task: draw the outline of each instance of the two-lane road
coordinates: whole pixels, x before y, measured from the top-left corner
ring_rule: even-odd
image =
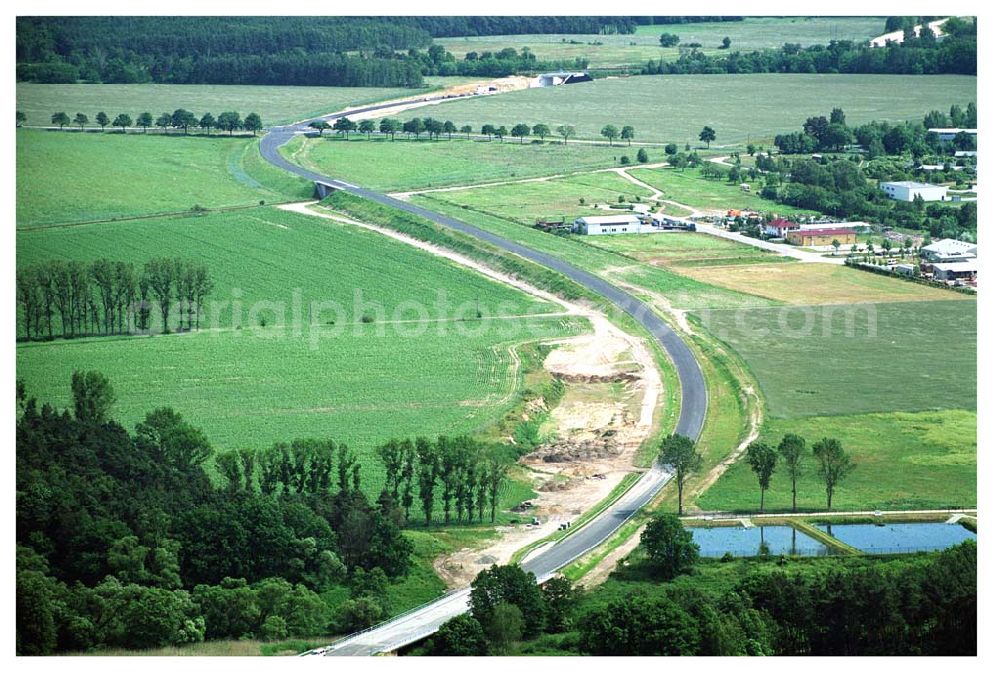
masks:
[[[307,170],[289,161],[279,153],[279,148],[296,134],[307,130],[308,121],[296,125],[271,129],[261,141],[261,152],[266,161],[311,181],[324,183],[363,198],[425,218],[437,224],[469,235],[505,251],[515,254],[566,276],[609,301],[642,324],[668,354],[676,369],[681,386],[681,409],[674,432],[695,439],[699,436],[706,417],[707,403],[706,385],[698,362],[688,345],[674,332],[666,322],[636,297],[596,275],[549,254],[525,246],[464,222],[389,196]],[[666,468],[654,466],[624,495],[608,509],[563,539],[528,558],[522,565],[541,581],[600,544],[653,498],[673,477]],[[429,636],[445,621],[467,611],[468,589],[463,589],[363,633],[342,640],[319,652],[329,655],[364,655],[391,651]],[[353,110],[350,114],[389,108],[391,103]]]

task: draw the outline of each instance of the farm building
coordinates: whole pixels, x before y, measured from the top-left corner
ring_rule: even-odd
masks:
[[[945,142],[954,140],[958,133],[963,132],[973,137],[977,136],[977,129],[949,128],[933,128],[928,129],[928,133],[935,134],[939,141]]]
[[[881,182],[879,186],[881,190],[894,200],[912,202],[918,195],[925,201],[944,201],[947,197],[948,187],[910,181],[893,181],[891,182]]]
[[[796,223],[780,218],[768,222],[764,226],[764,231],[767,236],[785,238],[789,232],[799,229],[800,225]]]
[[[965,151],[959,150],[954,152],[954,157],[959,158],[977,158],[977,150]]]
[[[828,222],[804,223],[799,226],[799,229],[804,230],[837,229],[852,229],[856,230],[869,228],[871,224],[861,221],[851,221],[847,222]]]
[[[641,223],[637,216],[629,214],[601,216],[580,217],[574,223],[574,232],[578,234],[592,235],[613,234],[639,233]]]
[[[936,280],[941,281],[969,280],[977,277],[977,263],[975,259],[969,261],[959,262],[934,263],[931,267]]]
[[[963,262],[976,258],[978,253],[978,244],[952,239],[943,239],[920,248],[920,256],[931,262]]]
[[[831,246],[836,239],[841,245],[851,245],[857,242],[856,230],[848,228],[824,228],[826,229],[798,230],[789,231],[786,238],[789,243],[799,246]]]
[[[552,73],[539,74],[532,84],[531,87],[547,87],[591,81],[593,79],[587,72],[556,72]]]

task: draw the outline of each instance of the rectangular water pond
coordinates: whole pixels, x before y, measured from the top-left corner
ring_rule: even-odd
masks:
[[[976,534],[959,524],[933,523],[888,523],[886,524],[853,524],[817,525],[820,529],[824,530],[840,541],[866,553],[902,553],[941,550],[955,545],[969,539],[976,540]]]
[[[695,543],[699,544],[701,557],[721,557],[727,553],[737,557],[751,557],[761,555],[776,555],[783,554],[805,556],[828,555],[830,551],[827,546],[813,538],[786,525],[774,525],[746,528],[739,526],[707,527],[690,528]]]

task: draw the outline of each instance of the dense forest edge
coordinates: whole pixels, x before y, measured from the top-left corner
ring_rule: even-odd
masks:
[[[470,52],[460,59],[432,41],[435,37],[548,33],[589,34],[631,34],[642,24],[670,25],[681,20],[736,20],[740,17],[336,17],[22,17],[17,20],[16,56],[18,81],[49,83],[139,83],[421,87],[425,76],[499,77],[566,68],[586,69],[587,58],[564,61],[541,61],[527,48],[508,47],[496,52]],[[683,44],[679,58],[637,64],[629,71],[641,74],[832,73],[883,74],[976,74],[976,20],[948,19],[943,39],[935,39],[928,30],[915,31],[927,17],[888,17],[886,28],[900,24],[906,39],[881,48],[839,39],[824,45],[785,44],[782,48],[714,54]]]

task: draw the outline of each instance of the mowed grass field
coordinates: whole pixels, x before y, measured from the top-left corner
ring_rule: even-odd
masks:
[[[698,169],[686,169],[682,170],[664,167],[653,169],[635,168],[628,172],[636,178],[662,191],[663,198],[675,201],[700,210],[722,212],[732,209],[771,212],[784,216],[803,215],[815,215],[819,212],[794,207],[760,197],[752,192],[743,192],[738,185],[725,180],[711,180],[703,177]]]
[[[370,141],[359,135],[352,135],[351,141],[332,136],[321,139],[296,138],[281,149],[293,161],[313,170],[378,190],[397,191],[520,179],[616,166],[622,153],[621,149],[589,144],[563,144],[550,137],[544,144],[508,137],[503,141],[471,140],[455,135],[450,141],[443,135],[437,140],[409,140],[399,133],[394,142],[374,134]],[[436,108],[431,111],[419,110],[399,115],[401,119],[431,114],[437,117]]]
[[[897,302],[921,300],[956,300],[959,296],[948,290],[920,285],[843,266],[802,263],[783,265],[757,264],[743,265],[734,260],[734,264],[721,267],[701,266],[684,267],[682,273],[707,283],[766,297],[786,303],[799,305],[841,304],[879,302]]]
[[[725,269],[738,265],[747,265],[749,270],[758,263],[782,263],[792,261],[792,259],[742,243],[702,233],[688,232],[662,232],[664,233],[596,237],[592,236],[585,239],[587,244],[618,253],[658,266],[691,268],[699,270],[721,266]],[[750,290],[741,284],[718,284],[739,291]],[[691,276],[699,278],[692,270]]]
[[[662,48],[658,37],[665,32],[679,35],[681,44],[701,43],[708,56],[722,56],[729,52],[716,49],[726,35],[731,38],[733,51],[770,47],[779,48],[786,42],[804,45],[827,44],[831,39],[864,40],[883,33],[884,17],[748,17],[741,21],[639,26],[633,35],[598,35],[564,34],[481,36],[446,38],[438,38],[434,41],[462,60],[468,52],[499,51],[507,47],[518,49],[528,47],[540,60],[571,60],[585,57],[593,69],[629,65],[641,65],[650,60],[676,60],[680,48]]]
[[[857,466],[834,492],[833,510],[910,509],[973,507],[977,506],[976,463],[977,443],[976,412],[967,410],[943,410],[934,412],[866,414],[769,421],[762,430],[761,439],[776,446],[786,433],[795,433],[806,439],[809,449],[802,476],[798,483],[798,507],[802,510],[826,510],[825,488],[811,454],[811,444],[826,436],[839,439]],[[728,511],[756,511],[759,507],[759,486],[746,461],[741,461],[728,470],[697,502],[701,509]],[[791,485],[785,466],[780,464],[765,497],[765,509],[784,512],[791,510]]]
[[[698,135],[705,124],[716,129],[718,147],[742,147],[747,141],[771,143],[776,133],[800,130],[807,116],[828,115],[833,106],[843,108],[850,126],[874,120],[919,120],[931,109],[947,110],[952,104],[963,105],[976,100],[976,78],[972,76],[805,74],[747,74],[737,76],[711,75],[648,76],[611,78],[566,86],[530,89],[499,95],[443,103],[435,107],[435,117],[452,120],[456,125],[511,124],[519,122],[575,125],[577,137],[600,139],[600,129],[607,124],[635,126],[637,141],[699,145]]]
[[[976,301],[948,300],[893,303],[786,307],[696,313],[697,318],[707,330],[730,345],[745,360],[761,385],[769,416],[780,418],[887,412],[976,408]]]
[[[569,222],[580,216],[610,216],[617,212],[595,207],[601,205],[618,204],[620,196],[630,203],[635,197],[646,198],[652,195],[649,190],[634,184],[612,171],[596,172],[543,181],[518,182],[463,190],[449,190],[428,194],[436,199],[458,205],[471,210],[481,210],[488,213],[502,212],[503,216],[524,225],[533,226],[538,218],[558,220],[562,218]]]
[[[773,305],[774,301],[709,285],[662,268],[642,263],[634,258],[589,244],[584,237],[560,236],[537,230],[518,221],[503,197],[490,199],[491,190],[478,189],[462,191],[442,192],[415,195],[410,199],[415,203],[444,214],[453,216],[464,221],[531,247],[554,255],[609,279],[642,287],[667,300],[675,307],[686,309],[757,307]],[[477,201],[475,207],[464,203],[466,196],[474,194]]]
[[[128,113],[134,119],[141,112],[151,112],[154,118],[163,112],[171,112],[179,108],[190,110],[200,117],[205,112],[217,113],[232,110],[242,113],[258,112],[265,125],[286,123],[337,111],[349,107],[416,94],[449,82],[448,78],[428,78],[428,87],[422,89],[225,85],[139,84],[53,84],[17,83],[16,96],[17,110],[25,112],[29,126],[50,125],[53,112],[64,111],[72,118],[78,111],[87,114],[92,123],[97,112],[104,111],[113,119],[118,113]]]
[[[82,133],[21,129],[16,132],[17,154],[17,226],[35,226],[111,219],[190,210],[196,205],[207,208],[245,206],[309,198],[313,192],[310,184],[268,164],[260,156],[255,138],[221,135],[202,137],[158,134]]]

